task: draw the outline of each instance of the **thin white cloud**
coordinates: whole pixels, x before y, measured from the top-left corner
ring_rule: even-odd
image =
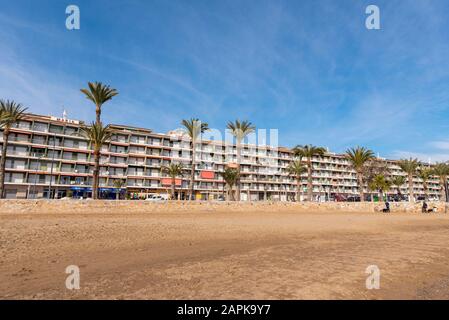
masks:
[[[435,142],[431,142],[430,145],[438,149],[444,150],[448,150],[449,152],[449,141],[433,141]]]
[[[392,152],[392,158],[395,159],[401,159],[416,158],[423,162],[428,163],[444,162],[449,161],[449,153],[426,153],[414,152],[399,150]]]

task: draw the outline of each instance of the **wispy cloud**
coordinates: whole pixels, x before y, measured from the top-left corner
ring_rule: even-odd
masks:
[[[428,143],[426,150],[430,150],[425,152],[418,152],[398,150],[394,151],[392,155],[396,158],[417,158],[422,161],[427,162],[435,163],[436,162],[445,162],[449,161],[449,141],[435,141]]]
[[[425,153],[415,152],[403,151],[399,150],[392,153],[393,157],[393,159],[401,159],[416,158],[423,162],[428,163],[445,162],[449,161],[449,152],[447,153]]]
[[[431,145],[432,146],[438,149],[444,150],[448,150],[449,152],[449,141],[434,141],[436,142],[432,142]]]

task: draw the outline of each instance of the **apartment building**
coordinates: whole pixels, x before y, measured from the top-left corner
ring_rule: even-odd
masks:
[[[92,190],[93,152],[90,144],[80,133],[81,121],[58,117],[29,114],[25,118],[13,127],[9,138],[6,165],[6,198],[35,198],[90,197]],[[102,147],[100,165],[100,197],[114,199],[117,194],[133,198],[143,197],[152,193],[170,193],[171,180],[161,172],[161,167],[172,162],[184,163],[185,167],[185,175],[176,180],[176,197],[183,199],[187,196],[190,182],[190,171],[192,160],[190,141],[181,130],[175,130],[165,134],[156,133],[149,129],[118,125],[109,125],[113,132],[112,140]],[[296,195],[297,181],[286,173],[287,166],[293,159],[292,151],[286,148],[244,144],[241,153],[241,200],[272,200],[289,201]],[[234,143],[219,141],[200,141],[196,147],[196,159],[194,188],[196,199],[207,200],[223,197],[225,190],[225,184],[220,174],[227,166],[236,166],[237,158],[237,149]],[[328,152],[323,157],[313,157],[313,193],[315,199],[325,200],[340,195],[358,195],[356,175],[343,155]],[[428,196],[439,197],[441,188],[436,177],[428,181]],[[390,170],[390,175],[404,175],[394,160],[385,160]],[[414,181],[414,193],[420,195],[424,195],[423,183],[417,177]],[[307,193],[307,178],[304,174],[301,184],[302,195]],[[408,194],[408,187],[405,185],[400,188],[403,194]],[[122,181],[122,186],[118,187],[115,181]],[[4,142],[0,131],[0,145]]]

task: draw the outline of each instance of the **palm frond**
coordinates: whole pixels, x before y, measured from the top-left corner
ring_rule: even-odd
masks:
[[[299,160],[295,160],[291,162],[290,163],[286,169],[286,173],[287,172],[289,176],[299,177],[306,172],[307,172],[307,169],[305,165]]]
[[[245,137],[254,132],[255,132],[256,127],[250,122],[245,120],[241,121],[237,119],[234,122],[230,121],[227,124],[227,129],[229,129],[231,133],[236,139],[239,144]]]
[[[376,175],[373,179],[368,185],[371,190],[375,190],[388,191],[391,187],[392,183],[383,175]]]
[[[94,147],[94,151],[95,150],[99,151],[101,148],[101,146],[110,140],[112,135],[112,131],[107,127],[105,127],[100,123],[94,123],[94,122],[89,126],[83,126],[79,129],[81,129],[81,133],[85,138],[91,142]]]
[[[19,121],[24,118],[25,114],[28,109],[21,104],[17,103],[12,100],[0,100],[0,128],[9,128],[15,123]]]
[[[179,163],[179,164],[172,163],[167,166],[165,166],[161,167],[161,172],[165,173],[166,174],[170,177],[172,178],[176,178],[180,176],[182,177],[184,172],[183,173],[184,168],[182,164]]]
[[[362,171],[365,164],[374,159],[375,159],[374,152],[371,150],[364,147],[363,147],[357,146],[359,147],[348,149],[345,154],[346,159],[347,159],[355,171],[356,169],[357,173]]]
[[[189,120],[185,120],[185,119],[181,121],[181,125],[183,126],[185,131],[187,134],[192,140],[192,141],[197,140],[198,137],[203,133],[209,130],[209,127],[207,123],[203,122],[196,118],[193,118]]]
[[[239,178],[240,174],[238,170],[234,168],[226,168],[224,171],[219,173],[223,178],[223,179],[230,188],[231,188],[235,185]]]
[[[96,105],[101,107],[104,103],[110,100],[115,96],[118,95],[118,91],[116,89],[112,88],[108,85],[104,85],[100,82],[88,82],[88,89],[80,89],[81,92],[85,94],[86,98],[93,102]]]
[[[300,159],[305,158],[311,159],[314,156],[321,156],[325,154],[326,153],[326,149],[322,147],[318,147],[310,144],[308,145],[298,145],[292,149],[294,155]]]
[[[397,187],[401,187],[401,186],[405,185],[406,181],[406,177],[404,176],[393,176],[395,177],[391,178],[391,184]]]
[[[420,165],[420,163],[418,159],[415,159],[411,158],[409,159],[402,159],[398,162],[398,166],[406,173],[409,175],[413,175],[416,174],[417,170]]]

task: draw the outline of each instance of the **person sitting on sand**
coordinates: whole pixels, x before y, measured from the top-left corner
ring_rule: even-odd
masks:
[[[390,205],[388,201],[385,202],[385,207],[382,211],[385,213],[389,213],[390,211]]]
[[[422,209],[422,213],[427,213],[427,210],[428,206],[426,202],[424,200],[423,202]]]

